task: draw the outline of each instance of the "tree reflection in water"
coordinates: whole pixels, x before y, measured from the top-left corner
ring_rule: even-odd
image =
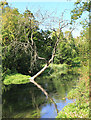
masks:
[[[53,106],[50,100],[46,99],[45,95],[41,92],[41,90],[37,88],[37,87],[30,83],[29,84],[21,85],[11,85],[11,88],[8,90],[3,92],[3,97],[2,95],[3,101],[3,109],[2,114],[3,112],[3,118],[41,118],[42,110],[44,107],[49,105],[50,109],[51,108],[51,104]],[[64,97],[67,95],[67,94],[76,83],[77,77],[78,79],[78,74],[68,73],[68,72],[65,74],[63,74],[55,76],[47,75],[43,75],[39,77],[36,79],[38,84],[39,84],[48,92],[54,103],[55,107],[52,108],[52,109],[56,107],[56,109],[61,110],[64,106],[64,102],[65,104],[65,105],[71,102],[71,101]],[[51,109],[48,110],[51,110],[46,112],[49,112],[51,115],[52,110]],[[48,116],[46,116],[48,118],[49,114]],[[43,114],[42,117],[43,119]],[[53,116],[55,116],[54,114]]]

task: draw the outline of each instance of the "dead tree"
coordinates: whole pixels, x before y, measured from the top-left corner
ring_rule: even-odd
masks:
[[[29,78],[30,82],[37,86],[46,96],[47,98],[51,100],[51,102],[53,102],[57,111],[58,114],[58,112],[57,106],[54,101],[45,90],[46,89],[42,89],[44,88],[36,82],[35,79],[36,78],[46,70],[51,62],[52,62],[55,56],[57,47],[59,42],[61,41],[60,36],[61,38],[61,32],[62,28],[66,27],[68,25],[68,21],[66,24],[65,21],[64,22],[62,18],[61,20],[57,21],[55,21],[59,23],[59,31],[58,36],[56,31],[54,28],[53,30],[55,33],[55,35],[57,39],[52,52],[51,59],[49,59],[49,60],[41,70],[33,76]],[[42,59],[46,60],[47,59],[38,56],[36,49],[35,48],[36,57],[40,58],[38,59]],[[33,32],[31,35],[32,46],[34,44],[33,37]],[[41,20],[44,21],[44,18],[42,14],[43,19]],[[63,12],[61,17],[63,18]]]
[[[63,12],[60,19],[53,17],[52,17],[51,16],[52,14],[47,15],[46,13],[44,16],[40,13],[40,17],[38,16],[39,19],[41,16],[41,20],[36,22],[36,20],[35,20],[33,15],[29,12],[31,11],[26,11],[30,14],[26,14],[28,15],[24,18],[24,21],[23,20],[23,19],[22,19],[18,21],[20,26],[17,27],[19,27],[15,34],[17,35],[15,36],[17,36],[15,41],[13,42],[17,42],[18,39],[16,39],[20,37],[20,39],[22,39],[21,37],[21,33],[22,31],[20,30],[23,30],[23,34],[25,35],[25,39],[26,41],[22,43],[18,41],[19,46],[20,45],[22,44],[24,50],[27,52],[27,49],[30,48],[29,51],[30,53],[29,54],[31,55],[32,67],[33,67],[37,60],[38,59],[45,60],[46,63],[44,67],[37,73],[33,76],[29,78],[29,81],[35,85],[45,94],[47,98],[51,100],[51,102],[53,102],[57,111],[58,114],[58,111],[57,106],[53,100],[49,95],[42,87],[42,86],[38,84],[35,80],[35,78],[36,78],[46,70],[53,60],[55,56],[58,44],[61,40],[62,39],[61,34],[62,29],[68,25],[68,21],[67,20],[63,20],[63,14],[64,14]],[[49,26],[49,30],[50,29],[54,32],[56,37],[56,41],[52,52],[51,59],[50,58],[47,62],[46,58],[41,58],[43,57],[38,56],[37,48],[35,43],[33,39],[34,32],[37,30],[37,26],[43,24],[43,22],[46,26],[51,24],[52,23],[53,23],[53,27],[51,26]],[[54,24],[58,24],[58,30],[60,31],[58,31],[54,28]],[[49,17],[50,21],[49,19],[48,23],[49,22],[48,24],[47,21]],[[52,18],[50,19],[50,17]],[[27,26],[27,30],[26,28]],[[24,31],[23,29],[24,27]],[[30,39],[31,37],[31,41]],[[33,23],[35,24],[32,24]]]

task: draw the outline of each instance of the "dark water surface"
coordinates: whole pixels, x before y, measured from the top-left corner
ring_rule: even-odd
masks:
[[[30,83],[29,84],[19,85],[12,85],[5,91],[4,92],[2,98],[3,96],[3,118],[54,118],[57,116],[57,112],[53,103],[51,103],[51,101],[46,98],[46,97],[34,84]],[[73,101],[66,98],[66,97],[68,93],[75,85],[78,78],[78,74],[74,73],[65,73],[67,74],[55,75],[57,76],[45,75],[39,76],[36,80],[49,94],[53,99],[57,105],[58,110],[61,111],[65,105],[66,106],[68,103],[72,103]]]

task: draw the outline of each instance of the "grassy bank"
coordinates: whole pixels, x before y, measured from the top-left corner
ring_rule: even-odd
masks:
[[[80,72],[80,76],[77,84],[75,89],[72,89],[68,94],[67,98],[70,99],[76,99],[73,103],[69,104],[63,108],[63,110],[59,112],[58,116],[56,117],[59,118],[89,118],[89,108],[90,110],[89,105],[89,67],[83,67],[79,69],[78,70],[79,74]]]

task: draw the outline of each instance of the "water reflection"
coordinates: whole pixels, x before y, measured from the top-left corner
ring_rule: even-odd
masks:
[[[54,104],[46,104],[46,105],[41,107],[41,118],[55,118],[57,116],[57,112],[56,112]],[[57,107],[59,111],[63,109],[65,105],[66,106],[68,103],[73,103],[73,100],[68,100],[67,97],[65,101],[63,100],[61,100],[55,104],[57,104]],[[55,102],[57,101],[55,100],[54,98]]]
[[[12,85],[11,89],[4,92],[2,97],[3,99],[3,118],[55,118],[57,116],[57,112],[53,103],[51,103],[39,89],[31,83],[23,85]],[[66,99],[65,97],[67,94],[72,88],[76,83],[76,82],[78,75],[79,74],[67,73],[65,74],[63,74],[55,76],[43,75],[37,78],[36,80],[49,94],[53,99],[57,105],[57,107],[59,111],[62,110],[63,107],[69,103],[71,103],[74,101]]]

